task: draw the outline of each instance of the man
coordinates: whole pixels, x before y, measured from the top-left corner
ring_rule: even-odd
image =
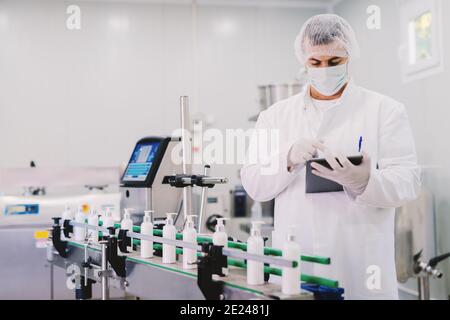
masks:
[[[349,73],[349,64],[359,55],[359,48],[352,28],[342,17],[328,14],[313,17],[306,22],[295,42],[296,55],[305,68],[310,82],[301,93],[274,105],[259,115],[256,130],[276,130],[279,134],[279,146],[274,150],[267,151],[267,143],[253,136],[249,150],[257,150],[255,160],[248,160],[241,170],[242,183],[249,195],[256,201],[267,201],[275,198],[275,230],[273,234],[273,245],[281,249],[289,228],[295,224],[297,231],[297,240],[304,253],[331,257],[331,265],[327,266],[302,263],[302,272],[336,279],[345,290],[345,299],[398,299],[394,250],[394,224],[395,208],[416,198],[420,188],[420,170],[417,163],[414,141],[404,106],[390,98],[357,86],[352,80]],[[340,183],[344,188],[344,192],[314,193],[305,193],[305,162],[317,156],[325,157],[332,170],[318,164],[313,165],[313,174]],[[364,149],[362,165],[355,166],[346,157],[357,154]]]

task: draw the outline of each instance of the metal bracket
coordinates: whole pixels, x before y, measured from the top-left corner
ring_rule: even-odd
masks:
[[[52,227],[52,232],[51,230],[52,236],[52,242],[53,246],[61,257],[66,258],[68,257],[67,250],[67,245],[68,247],[67,241],[62,241],[61,238],[61,229],[60,222],[61,218],[57,217],[51,219],[55,220],[54,221],[54,225]]]
[[[222,251],[223,247],[221,246],[216,246],[210,243],[202,243],[202,252],[206,254],[205,256],[199,257],[198,264],[198,270],[197,283],[204,296],[208,300],[222,300],[224,296],[223,295],[224,283],[221,281],[216,281],[212,279],[214,274],[221,276],[224,276],[223,269],[227,267],[227,257],[223,255]]]
[[[98,270],[97,272],[97,276],[100,277],[113,277],[114,275],[113,271],[111,270],[107,270],[101,271],[103,270]]]
[[[421,276],[419,275],[431,276],[435,278],[441,278],[443,275],[441,271],[436,268],[439,263],[444,260],[450,257],[450,253],[447,253],[433,258],[427,263],[422,261],[421,259],[423,250],[421,250],[416,254],[415,254],[413,258],[414,260],[414,267],[413,267],[415,274]]]
[[[227,183],[227,179],[225,178],[210,177],[205,175],[199,175],[179,174],[169,176],[165,176],[163,179],[162,184],[170,184],[172,187],[181,188],[197,186],[200,187],[213,188],[217,184]]]
[[[126,258],[122,256],[119,256],[117,251],[118,249],[118,239],[114,236],[115,228],[111,227],[107,229],[110,231],[110,235],[107,241],[108,241],[107,250],[107,259],[111,266],[118,276],[122,277],[126,277],[126,271],[125,267],[126,263],[125,262]]]
[[[118,244],[119,250],[123,253],[129,253],[129,251],[127,249],[128,246],[131,246],[131,237],[127,237],[126,234],[128,230],[119,229],[118,238]]]
[[[418,282],[419,300],[430,300],[430,277],[436,278],[440,278],[444,275],[440,270],[436,268],[439,263],[444,260],[450,257],[450,252],[433,258],[427,263],[422,261],[422,254],[423,250],[420,250],[413,258],[414,262],[413,269],[417,277]]]
[[[63,231],[64,235],[66,238],[70,238],[70,234],[73,233],[73,226],[71,224],[71,220],[64,220],[63,223]]]

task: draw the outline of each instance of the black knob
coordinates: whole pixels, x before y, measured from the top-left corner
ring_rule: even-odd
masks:
[[[417,253],[413,256],[413,258],[414,262],[418,262],[420,259],[422,255],[423,249],[422,249]]]
[[[437,264],[446,259],[450,257],[450,253],[447,253],[433,258],[429,261],[429,265],[433,268],[437,266]]]
[[[109,227],[107,228],[109,231],[109,235],[114,235],[115,233],[115,228],[113,227]]]
[[[60,223],[61,217],[53,217],[52,220],[53,220],[55,225],[60,225]]]

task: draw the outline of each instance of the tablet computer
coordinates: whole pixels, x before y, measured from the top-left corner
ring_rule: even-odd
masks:
[[[307,161],[306,166],[306,184],[305,182],[306,193],[317,193],[334,192],[338,192],[343,191],[343,186],[335,182],[318,176],[313,174],[312,171],[311,163],[315,162],[331,170],[331,167],[325,159],[319,158],[321,159],[314,159]],[[348,157],[350,162],[355,165],[361,165],[363,157],[360,155],[358,156],[352,156]],[[336,159],[338,162],[339,163],[338,159]]]

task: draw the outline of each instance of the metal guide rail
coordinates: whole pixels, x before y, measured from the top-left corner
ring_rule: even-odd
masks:
[[[76,297],[80,299],[88,299],[92,297],[92,285],[98,282],[102,285],[102,299],[109,299],[109,287],[119,288],[136,297],[148,299],[313,299],[312,294],[304,292],[295,296],[284,296],[279,285],[267,282],[261,286],[251,286],[246,283],[246,260],[252,260],[264,263],[266,277],[270,274],[280,276],[282,271],[275,267],[290,268],[299,266],[296,260],[287,260],[277,256],[280,252],[271,248],[265,248],[265,253],[273,255],[256,255],[245,252],[245,244],[240,243],[232,248],[225,248],[213,245],[208,237],[198,237],[200,244],[182,241],[179,233],[176,240],[161,237],[161,230],[154,230],[154,235],[144,235],[134,231],[140,231],[139,227],[133,227],[133,231],[123,230],[118,226],[107,228],[66,220],[60,225],[60,218],[54,218],[54,222],[49,250],[48,258],[55,266],[66,267],[70,265],[77,265],[80,271],[76,278]],[[155,252],[161,251],[163,244],[175,246],[178,254],[182,254],[184,248],[198,251],[197,269],[185,270],[180,262],[173,264],[163,264],[161,258],[157,256],[147,259],[141,258],[139,252],[128,253],[127,248],[132,243],[138,245],[141,240],[153,241]],[[105,236],[98,243],[85,241],[81,242],[70,239],[74,226],[101,232]],[[303,274],[300,280],[337,289],[338,281]],[[302,260],[326,264],[330,263],[329,258],[302,256]],[[228,267],[231,272],[225,277],[221,270]],[[53,255],[55,250],[60,255]],[[66,239],[61,238],[62,233]]]

